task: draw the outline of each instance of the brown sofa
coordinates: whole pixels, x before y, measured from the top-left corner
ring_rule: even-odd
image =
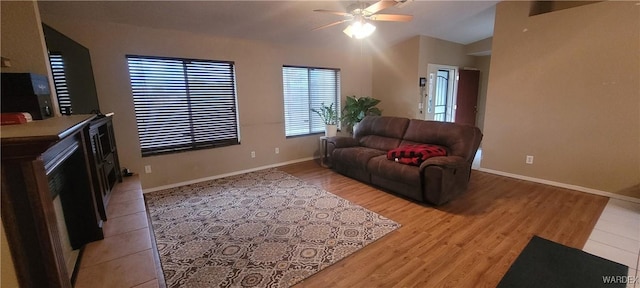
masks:
[[[363,182],[375,185],[418,201],[439,205],[446,203],[466,191],[470,176],[472,162],[483,135],[477,127],[451,123],[383,116],[368,116],[361,121],[352,137],[332,137],[327,140],[329,161],[332,168],[337,172]],[[428,158],[418,166],[406,165],[387,159],[387,152],[392,149],[410,144],[431,144],[445,147],[448,155]]]

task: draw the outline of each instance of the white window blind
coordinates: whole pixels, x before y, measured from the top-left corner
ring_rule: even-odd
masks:
[[[50,63],[52,71],[55,89],[58,100],[59,107],[61,114],[68,115],[72,114],[72,109],[71,100],[68,89],[65,71],[64,68],[65,67],[63,58],[61,54],[53,52],[49,54]]]
[[[140,143],[143,156],[158,154],[239,144],[240,139],[238,129],[234,63],[232,62],[141,56],[127,55]]]
[[[324,132],[325,125],[317,114],[311,111],[312,108],[317,109],[321,109],[323,102],[327,107],[333,103],[335,110],[340,111],[339,103],[340,95],[340,71],[337,69],[283,66],[283,82],[285,122],[285,133],[287,137],[304,135]]]

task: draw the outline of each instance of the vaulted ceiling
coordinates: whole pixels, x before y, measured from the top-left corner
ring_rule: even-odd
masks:
[[[42,1],[38,3],[45,22],[48,14],[81,19],[112,22],[147,27],[187,31],[225,37],[251,39],[289,44],[295,43],[310,45],[334,45],[353,40],[342,33],[347,23],[315,31],[310,31],[314,28],[343,19],[343,16],[313,12],[314,9],[325,9],[343,11],[354,1]],[[407,14],[415,16],[411,22],[373,22],[378,27],[373,37],[369,40],[381,45],[394,44],[417,35],[425,35],[462,44],[468,44],[492,36],[496,1],[425,1],[415,0],[383,10],[379,13]]]

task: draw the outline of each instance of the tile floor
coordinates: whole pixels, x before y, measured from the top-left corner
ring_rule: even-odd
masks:
[[[629,276],[633,276],[634,280],[629,282],[635,282],[640,279],[640,237],[640,204],[616,199],[610,199],[594,228],[588,240],[583,249],[583,251],[629,266]],[[640,283],[629,283],[628,287],[640,287]]]
[[[142,191],[138,177],[134,175],[123,179],[123,183],[117,184],[112,192],[107,210],[108,220],[104,223],[103,230],[105,238],[100,241],[92,242],[86,246],[82,256],[74,287],[134,287],[145,288],[160,287],[156,278],[156,270],[146,212],[142,195]]]
[[[117,184],[112,194],[107,211],[109,218],[104,225],[105,239],[87,245],[82,256],[76,280],[75,287],[123,287],[150,288],[159,287],[146,213],[139,179],[135,175],[124,179],[123,183]],[[640,259],[640,204],[614,199],[610,199],[583,250],[589,253],[629,266],[629,275],[639,279]],[[637,283],[626,287],[640,288],[640,283]]]

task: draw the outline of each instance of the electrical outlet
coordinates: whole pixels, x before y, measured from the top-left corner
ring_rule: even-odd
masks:
[[[255,151],[251,151],[251,158],[255,158],[256,156],[256,152]]]
[[[525,163],[528,164],[533,164],[534,156],[528,155],[526,157]]]
[[[280,150],[277,146],[275,149],[275,154],[279,154],[280,152]]]
[[[148,173],[152,173],[151,165],[145,165],[145,173],[150,174]]]

